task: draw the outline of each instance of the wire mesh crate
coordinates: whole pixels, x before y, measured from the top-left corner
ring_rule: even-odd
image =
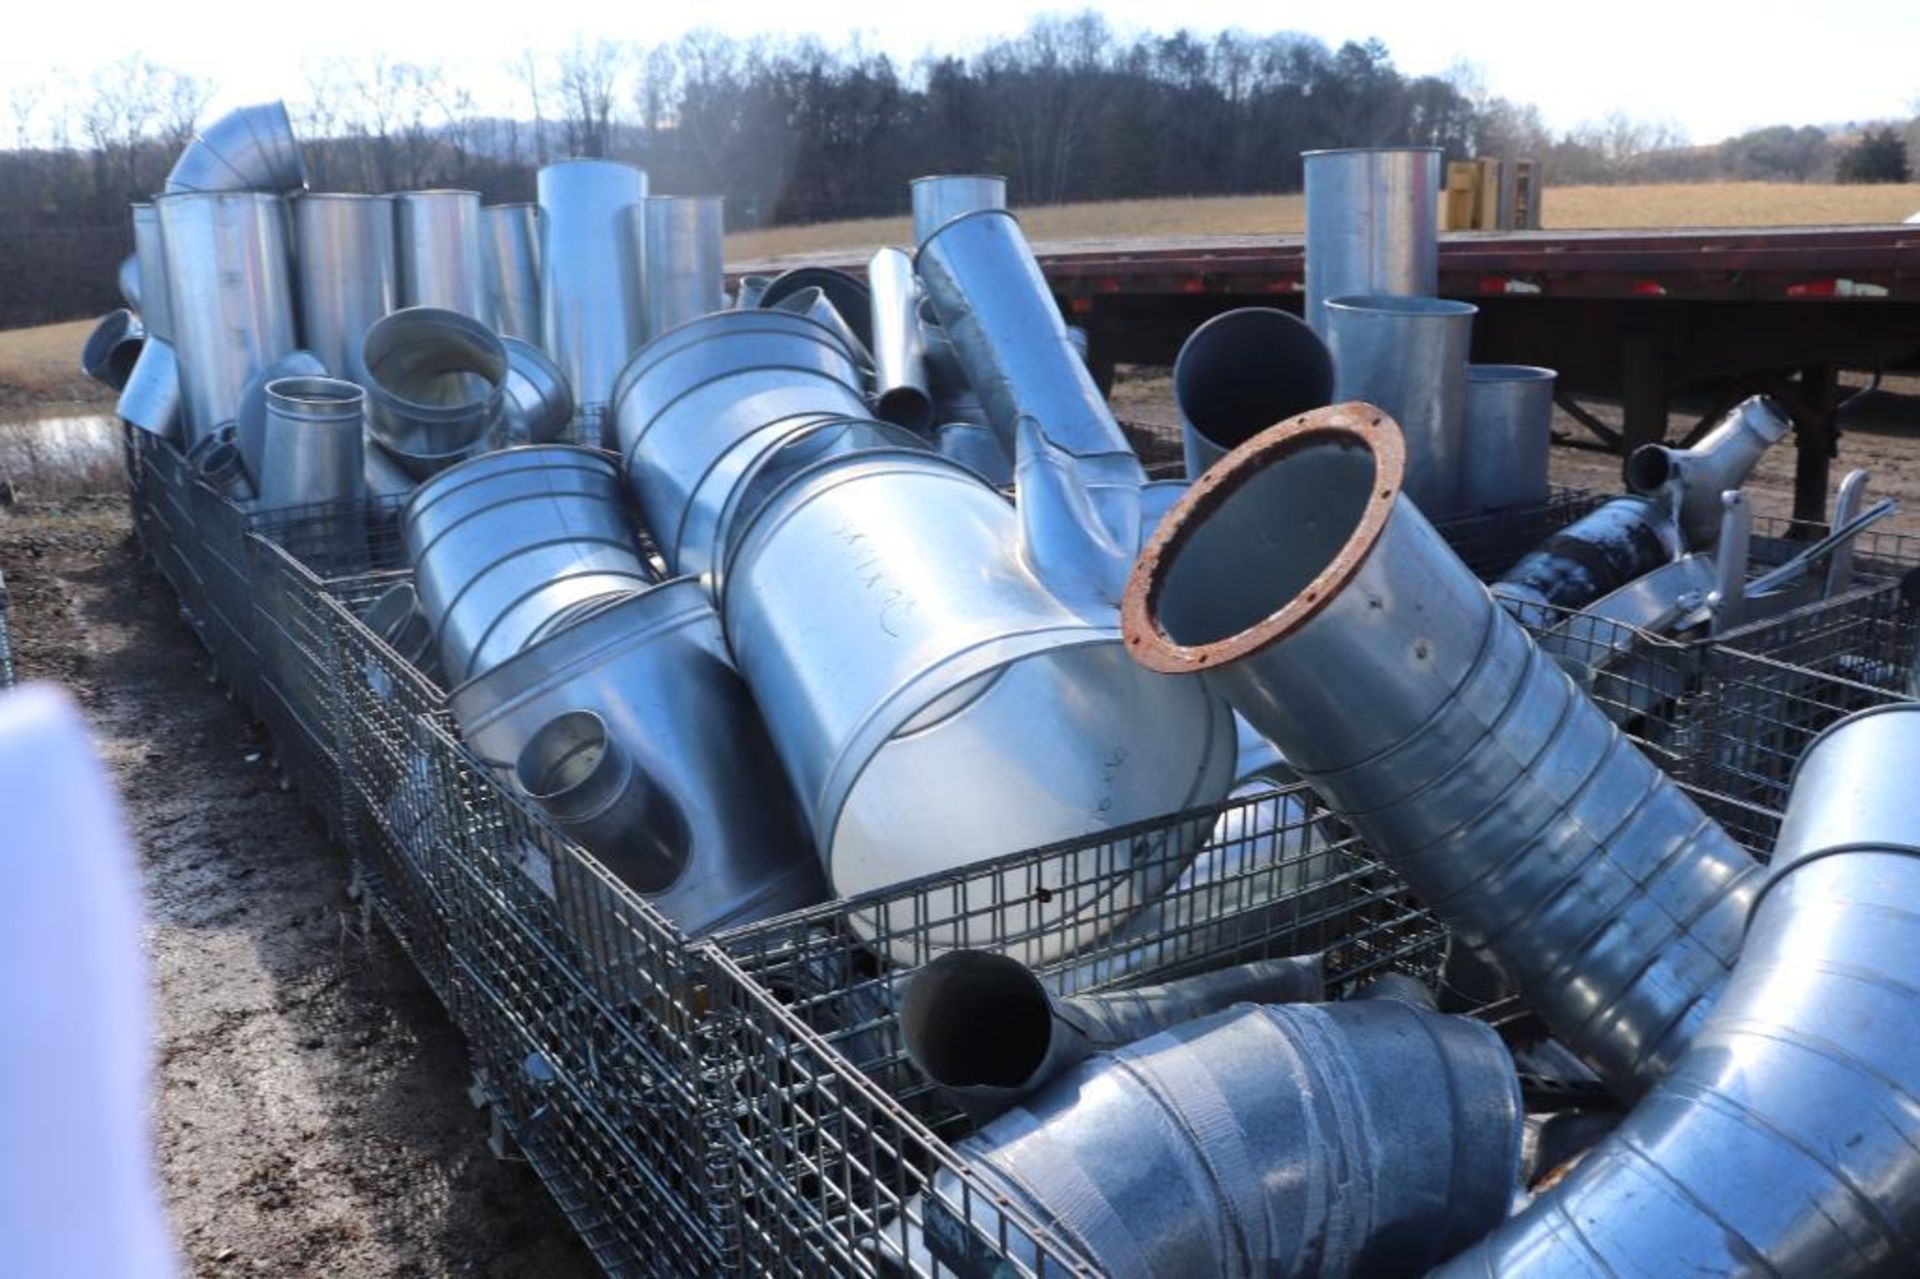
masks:
[[[16,679],[11,636],[11,600],[5,581],[4,573],[0,573],[0,688],[12,687]]]
[[[1552,486],[1547,502],[1443,521],[1435,528],[1475,574],[1484,580],[1491,580],[1513,566],[1520,558],[1555,533],[1579,520],[1609,499],[1607,495],[1567,486]]]

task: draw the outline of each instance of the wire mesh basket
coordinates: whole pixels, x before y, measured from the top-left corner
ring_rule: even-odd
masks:
[[[11,600],[3,573],[0,573],[0,688],[12,687],[16,678],[10,627],[11,619]]]

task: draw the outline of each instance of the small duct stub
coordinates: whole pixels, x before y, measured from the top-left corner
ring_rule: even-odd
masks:
[[[538,344],[540,340],[539,241],[536,206],[524,202],[484,206],[481,211],[482,263],[486,310],[485,318],[503,338]]]
[[[1304,179],[1306,321],[1318,334],[1328,336],[1325,301],[1342,295],[1377,294],[1430,297],[1437,293],[1439,198],[1444,158],[1440,147],[1409,148],[1357,148],[1311,151],[1302,154]]]
[[[396,255],[400,304],[405,307],[433,307],[490,322],[487,303],[480,193],[458,190],[403,191],[394,195]]]
[[[1224,454],[1257,433],[1298,414],[1331,403],[1334,392],[1334,364],[1324,341],[1299,319],[1286,312],[1269,308],[1242,308],[1219,315],[1200,326],[1184,341],[1174,364],[1173,393],[1181,421],[1186,474],[1196,478]]]

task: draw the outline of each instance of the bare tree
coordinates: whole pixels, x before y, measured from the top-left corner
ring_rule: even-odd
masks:
[[[557,58],[557,89],[561,107],[561,121],[567,147],[572,155],[599,157],[608,154],[626,51],[620,43],[603,39],[591,42],[579,40]]]
[[[535,163],[543,167],[548,161],[547,134],[542,106],[544,87],[546,83],[546,67],[531,49],[523,49],[520,54],[509,62],[508,69],[525,90],[530,102],[534,141]]]

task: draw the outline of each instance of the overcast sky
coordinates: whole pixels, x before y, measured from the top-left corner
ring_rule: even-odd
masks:
[[[1607,0],[1603,3],[1407,0],[1182,0],[1114,0],[1097,6],[1121,32],[1185,25],[1196,30],[1304,31],[1332,43],[1378,35],[1406,73],[1440,72],[1463,59],[1476,65],[1490,91],[1540,106],[1550,127],[1564,129],[1615,110],[1678,122],[1695,142],[1710,142],[1751,127],[1780,122],[1827,124],[1914,114],[1920,94],[1920,0],[1831,0],[1827,3],[1707,0]],[[1033,14],[1081,8],[1038,0],[812,0],[722,0],[718,3],[664,4],[657,0],[549,0],[456,4],[438,0],[328,0],[323,4],[179,0],[13,0],[0,46],[0,111],[18,86],[53,79],[84,96],[89,75],[135,52],[216,83],[215,110],[251,101],[304,95],[303,60],[381,53],[400,60],[443,63],[469,85],[483,110],[522,110],[503,62],[523,49],[556,49],[583,35],[651,43],[702,25],[742,36],[758,32],[813,33],[832,41],[858,35],[865,45],[909,60],[929,50],[965,52],[1020,28]]]

